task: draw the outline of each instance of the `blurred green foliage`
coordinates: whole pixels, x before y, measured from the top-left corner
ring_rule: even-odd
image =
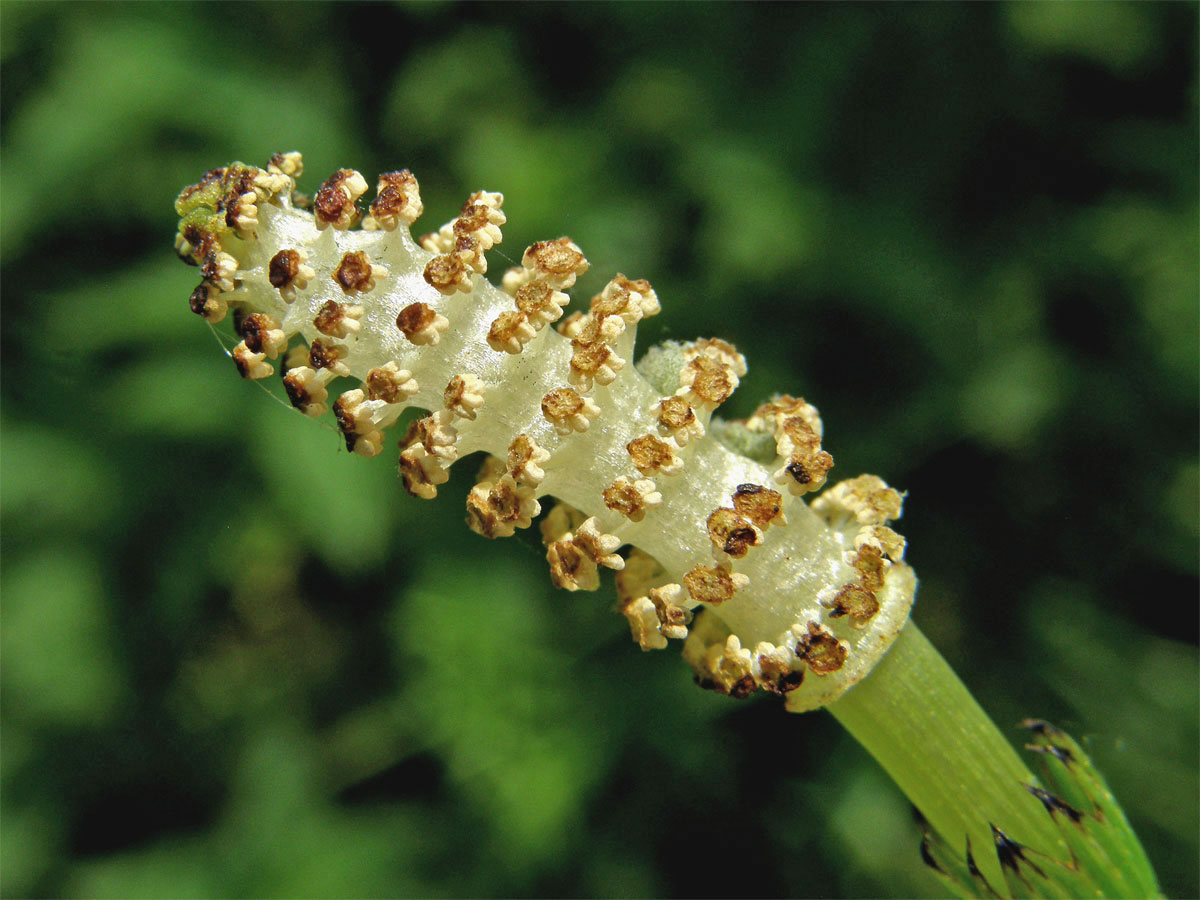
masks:
[[[923,871],[905,799],[827,715],[785,716],[770,698],[739,703],[695,690],[676,656],[635,652],[607,589],[584,597],[553,592],[533,541],[484,542],[462,526],[469,461],[432,505],[405,496],[388,459],[349,458],[330,429],[306,421],[236,374],[185,302],[197,276],[172,255],[174,193],[220,163],[302,149],[309,191],[338,166],[416,171],[434,227],[480,186],[506,192],[508,258],[533,240],[570,233],[593,261],[585,298],[617,270],[653,281],[665,305],[642,339],[722,335],[746,352],[751,370],[729,412],[741,416],[772,391],[802,393],[820,406],[840,474],[874,471],[910,493],[904,527],[923,586],[915,617],[1002,726],[1039,715],[1083,737],[1140,831],[1169,895],[1200,895],[1197,867],[1197,9],[1195,4],[836,5],[92,4],[0,4],[3,628],[0,889],[5,896],[936,896],[941,888]]]

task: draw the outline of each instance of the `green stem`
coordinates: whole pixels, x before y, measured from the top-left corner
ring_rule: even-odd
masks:
[[[1066,860],[1069,850],[1042,804],[1023,787],[1038,782],[938,652],[910,620],[876,670],[831,705],[828,710],[871,753],[950,846],[965,850],[968,838],[977,864],[990,884],[1002,890],[1005,882],[994,849],[992,824],[1014,840],[1041,853]]]

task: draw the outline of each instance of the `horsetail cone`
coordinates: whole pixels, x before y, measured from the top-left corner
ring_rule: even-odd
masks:
[[[589,265],[580,247],[567,237],[532,244],[497,287],[487,280],[487,251],[502,240],[503,196],[486,190],[472,194],[454,220],[414,240],[409,230],[423,211],[417,180],[408,170],[381,175],[368,205],[368,182],[355,170],[338,170],[308,200],[293,192],[303,167],[300,153],[283,153],[261,168],[237,163],[213,170],[178,196],[178,254],[201,269],[202,280],[189,299],[192,310],[213,324],[231,314],[240,341],[230,354],[241,376],[254,380],[281,374],[288,399],[305,416],[332,413],[350,451],[369,458],[382,455],[389,433],[399,445],[399,474],[406,491],[419,498],[435,498],[454,461],[481,450],[488,456],[466,500],[467,524],[477,534],[498,539],[539,521],[552,581],[566,590],[595,590],[601,568],[615,569],[619,608],[642,650],[660,649],[677,640],[700,685],[739,698],[760,689],[786,695],[788,708],[797,712],[827,705],[868,674],[888,650],[909,617],[917,579],[903,560],[905,540],[887,525],[901,514],[901,495],[870,474],[825,486],[834,459],[823,449],[818,411],[804,400],[780,394],[740,423],[713,418],[747,370],[744,358],[730,344],[714,339],[662,345],[632,366],[637,323],[661,310],[651,284],[616,273],[585,310],[567,314],[568,293]],[[404,430],[396,425],[410,406],[429,411]],[[338,377],[358,383],[335,398],[329,389]]]
[[[179,195],[177,253],[203,273],[190,308],[212,324],[230,315],[240,340],[229,354],[243,378],[281,377],[290,403],[306,416],[333,415],[350,451],[370,459],[395,439],[403,488],[417,498],[434,499],[456,461],[479,451],[485,460],[466,498],[467,526],[486,538],[507,537],[538,522],[553,583],[570,591],[598,589],[601,568],[614,569],[619,608],[642,650],[661,649],[678,640],[700,686],[741,699],[760,689],[786,696],[788,710],[805,711],[832,704],[883,661],[880,673],[831,709],[922,811],[934,831],[922,847],[925,862],[961,896],[1157,896],[1157,885],[1144,851],[1080,748],[1042,722],[1036,732],[1052,764],[1044,786],[1029,772],[941,657],[908,620],[917,580],[903,560],[906,541],[888,525],[901,515],[902,496],[873,475],[825,485],[834,459],[822,447],[822,423],[814,406],[781,393],[738,422],[713,417],[747,372],[743,355],[719,338],[655,346],[632,366],[636,326],[661,308],[650,283],[615,273],[585,311],[566,312],[576,279],[590,268],[582,250],[568,237],[533,244],[495,286],[487,278],[487,252],[502,240],[503,196],[482,190],[470,196],[456,219],[414,240],[409,230],[423,212],[417,179],[407,170],[380,175],[370,204],[366,178],[351,169],[337,170],[309,200],[294,192],[302,157],[289,152],[273,156],[264,170],[237,162],[211,171]],[[411,406],[428,414],[402,416]]]

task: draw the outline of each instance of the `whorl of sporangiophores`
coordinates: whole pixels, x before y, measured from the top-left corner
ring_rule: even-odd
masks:
[[[389,429],[399,445],[399,476],[412,496],[433,499],[455,461],[481,450],[487,456],[465,501],[468,527],[486,538],[506,537],[539,521],[552,581],[568,591],[597,589],[600,568],[614,569],[619,608],[642,650],[659,649],[678,639],[700,685],[739,698],[761,689],[785,695],[796,712],[828,704],[868,673],[903,627],[913,602],[916,578],[903,560],[905,540],[887,525],[901,513],[901,495],[870,474],[823,488],[834,459],[821,447],[822,423],[815,408],[800,398],[779,394],[742,422],[722,422],[712,414],[735,390],[747,364],[734,347],[716,338],[664,344],[632,366],[636,325],[661,309],[650,283],[615,273],[586,309],[565,315],[571,289],[590,264],[570,237],[534,243],[497,286],[488,281],[486,252],[502,240],[503,195],[483,190],[469,196],[457,218],[414,240],[409,229],[424,211],[416,178],[407,170],[382,174],[363,215],[369,184],[359,172],[342,168],[329,177],[310,199],[293,191],[303,163],[295,152],[273,155],[265,169],[238,163],[212,170],[178,196],[177,253],[203,274],[189,301],[193,311],[214,324],[230,314],[239,339],[230,356],[244,379],[280,377],[293,406],[308,417],[331,411],[350,451],[368,458],[382,454]],[[403,428],[395,427],[410,406],[428,412]],[[545,497],[558,502],[542,516]]]

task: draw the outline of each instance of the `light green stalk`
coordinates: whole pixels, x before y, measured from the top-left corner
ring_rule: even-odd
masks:
[[[1030,788],[1044,789],[927,638],[910,620],[876,670],[829,707],[829,711],[871,753],[925,817],[940,838],[925,846],[926,860],[964,896],[990,896],[989,888],[1002,896],[1146,897],[1158,895],[1157,883],[1142,848],[1112,796],[1079,747],[1051,726],[1033,722],[1037,748],[1055,770],[1047,772],[1050,791],[1040,799]],[[964,854],[968,853],[979,872],[973,873]],[[1021,848],[1014,852],[1004,838]]]

